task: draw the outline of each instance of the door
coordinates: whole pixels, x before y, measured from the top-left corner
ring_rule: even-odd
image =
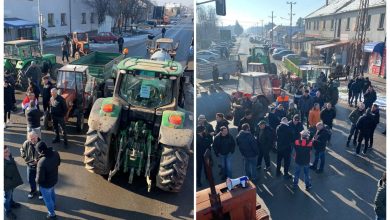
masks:
[[[338,22],[337,36],[337,38],[340,38],[341,30],[341,19],[339,19]]]

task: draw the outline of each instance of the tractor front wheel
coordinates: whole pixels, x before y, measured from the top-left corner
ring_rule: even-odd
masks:
[[[189,159],[188,151],[184,148],[167,146],[163,144],[163,149],[161,154],[160,165],[157,177],[156,178],[156,186],[165,191],[174,192],[179,192],[184,182],[186,176]]]

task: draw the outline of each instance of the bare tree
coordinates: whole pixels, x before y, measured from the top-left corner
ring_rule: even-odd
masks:
[[[85,3],[90,6],[94,8],[97,14],[98,20],[98,24],[100,24],[104,22],[105,21],[105,17],[108,13],[108,9],[111,1],[109,0],[84,0]]]

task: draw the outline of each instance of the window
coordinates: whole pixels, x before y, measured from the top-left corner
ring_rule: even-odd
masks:
[[[86,13],[82,13],[82,22],[80,23],[85,24],[86,24]]]
[[[50,27],[54,27],[55,26],[54,23],[54,14],[53,13],[49,13],[48,16],[48,26]]]
[[[334,30],[334,20],[332,18],[331,23],[331,30]]]
[[[368,31],[370,29],[371,17],[371,15],[368,15],[367,19],[366,28]]]
[[[323,25],[322,29],[325,30],[326,26],[326,20],[323,21]]]
[[[347,18],[346,31],[349,31],[350,29],[350,18]]]
[[[66,26],[67,25],[66,22],[66,13],[61,13],[61,26]]]
[[[93,24],[94,23],[94,19],[95,15],[94,13],[91,13],[90,18],[90,23]]]
[[[383,30],[384,28],[385,16],[384,12],[383,14],[380,14],[380,18],[378,30]]]

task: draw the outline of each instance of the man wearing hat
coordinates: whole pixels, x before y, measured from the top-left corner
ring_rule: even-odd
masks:
[[[292,130],[293,134],[293,140],[299,140],[301,135],[300,136],[300,132],[304,130],[303,124],[301,123],[299,114],[296,114],[290,122],[289,120],[289,125]]]
[[[300,132],[301,138],[297,140],[295,140],[294,149],[295,147],[295,163],[296,163],[294,176],[293,183],[295,189],[298,185],[299,178],[301,170],[303,169],[304,173],[304,179],[306,187],[306,190],[309,190],[312,186],[310,181],[309,172],[310,158],[310,154],[312,147],[312,142],[308,140],[310,139],[310,133],[306,130],[304,130]]]
[[[200,187],[202,186],[201,182],[201,178],[203,169],[203,158],[204,154],[209,147],[210,149],[210,146],[212,142],[213,141],[206,137],[205,128],[204,126],[200,125],[198,125],[196,129],[196,156],[197,182],[197,186]]]
[[[285,116],[281,121],[279,126],[278,126],[276,130],[277,140],[277,162],[276,175],[279,176],[281,175],[281,165],[282,159],[284,162],[284,178],[289,180],[292,176],[288,173],[289,171],[291,156],[291,147],[294,140],[293,141],[293,136],[292,131],[288,124],[288,120]]]
[[[53,151],[53,148],[48,148],[46,144],[42,141],[37,144],[37,151],[39,155],[39,160],[37,166],[37,174],[36,181],[39,186],[41,194],[42,192],[43,199],[48,210],[47,219],[56,219],[55,209],[56,203],[55,194],[55,190],[54,188],[58,181],[58,168],[60,164],[60,157],[57,151]]]
[[[269,172],[270,170],[270,157],[269,153],[273,146],[275,140],[275,136],[273,130],[265,123],[267,122],[263,120],[258,123],[259,128],[258,131],[256,135],[257,140],[257,145],[259,149],[259,154],[257,162],[257,169],[261,168],[262,161],[264,157],[265,165],[264,170]]]

